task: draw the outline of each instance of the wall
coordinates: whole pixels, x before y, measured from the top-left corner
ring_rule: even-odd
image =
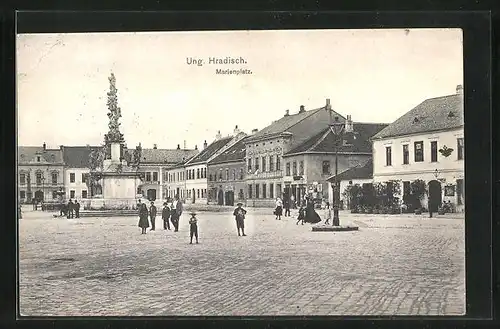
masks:
[[[136,186],[138,186],[138,183],[135,177],[119,176],[104,176],[102,179],[103,199],[136,199]]]
[[[197,164],[189,166],[190,165],[186,166],[186,172],[190,170],[194,170],[194,179],[190,179],[186,179],[186,204],[193,203],[193,199],[195,204],[207,204],[207,200],[208,186],[207,178],[197,178],[196,174],[198,169],[200,172],[200,177],[203,170],[207,169],[207,165],[204,163],[201,164]],[[197,195],[199,190],[199,196]],[[194,192],[194,198],[192,197]],[[187,178],[187,173],[185,177]]]
[[[247,185],[245,180],[246,166],[244,161],[239,162],[232,162],[212,165],[208,163],[208,174],[207,172],[208,180],[208,204],[218,204],[218,193],[220,189],[224,193],[227,191],[234,191],[234,205],[238,202],[246,203],[247,193]],[[240,180],[240,170],[243,169],[243,178]],[[229,170],[229,179],[226,179],[226,170]],[[219,174],[222,173],[222,180],[219,179]],[[243,197],[240,196],[240,189],[243,193]],[[226,201],[224,197],[224,206]],[[235,175],[233,178],[233,171]]]
[[[442,186],[443,200],[448,200],[457,205],[457,211],[464,211],[463,206],[458,205],[459,201],[456,192],[453,197],[448,197],[444,196],[444,187],[448,184],[456,184],[456,179],[464,179],[465,175],[464,170],[464,160],[458,160],[457,155],[457,138],[464,138],[463,128],[453,130],[400,137],[377,141],[373,141],[374,182],[386,182],[390,180],[413,181],[419,179],[423,180],[427,183],[434,180],[439,180]],[[438,152],[437,162],[431,162],[431,150],[430,141],[437,141],[438,145],[438,150],[445,146],[454,150],[449,157],[445,157]],[[414,141],[424,141],[424,162],[415,162],[414,153]],[[403,164],[403,154],[402,149],[404,144],[409,144],[409,164]],[[387,167],[385,146],[391,146],[392,156],[392,165]],[[422,202],[424,207],[428,206],[427,196]]]
[[[87,198],[91,198],[90,191],[87,185],[83,180],[82,175],[87,175],[90,173],[90,169],[86,168],[66,168],[65,173],[65,179],[64,177],[66,183],[65,188],[66,195],[65,196],[66,199],[82,199],[83,192],[87,190]],[[70,176],[71,172],[75,174],[75,182],[71,183]],[[71,196],[71,191],[74,191],[74,197]]]
[[[177,189],[179,189],[179,198],[185,202],[186,198],[186,179],[185,181],[186,176],[185,167],[177,167],[175,168],[170,168],[166,169],[166,175],[167,180],[163,185],[167,192],[167,197],[174,198],[177,193]]]
[[[44,192],[44,200],[49,201],[58,200],[53,198],[53,191],[59,191],[61,188],[64,189],[64,167],[61,165],[41,164],[37,165],[35,164],[25,165],[23,164],[18,166],[18,196],[20,202],[28,202],[28,174],[31,178],[31,189],[32,197],[34,197],[36,191],[40,191]],[[37,186],[36,181],[36,172],[42,172],[42,177],[46,177],[44,183]],[[52,173],[57,173],[57,184],[52,184]],[[21,173],[25,175],[25,183],[21,185],[20,177]],[[21,191],[23,191],[25,197],[21,199]]]

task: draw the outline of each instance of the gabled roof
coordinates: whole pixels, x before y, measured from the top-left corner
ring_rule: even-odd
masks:
[[[101,148],[101,146],[63,146],[63,158],[66,166],[70,168],[89,168],[90,166],[89,160],[91,152]]]
[[[424,101],[398,119],[373,137],[374,140],[379,139],[407,135],[411,134],[428,132],[462,127],[464,125],[463,114],[463,94],[451,95],[428,99]]]
[[[315,114],[319,111],[325,111],[325,107],[321,107],[313,110],[305,111],[301,113],[292,114],[285,116],[274,122],[270,125],[250,136],[245,142],[252,142],[257,140],[265,136],[277,135],[282,133],[286,131],[292,127],[296,125],[305,119]],[[342,120],[346,119],[335,112]]]
[[[224,137],[213,142],[209,145],[197,155],[190,160],[186,165],[190,165],[193,164],[207,161],[218,151],[231,141],[234,138],[231,136],[227,136],[229,137]]]
[[[373,179],[373,163],[372,158],[364,164],[360,166],[354,167],[340,173],[336,176],[334,175],[328,178],[327,181],[331,182],[335,180],[342,181],[357,179]]]
[[[372,147],[370,138],[389,125],[387,124],[373,123],[359,123],[353,122],[353,132],[344,134],[345,143],[342,143],[337,152],[362,153],[372,153]],[[339,137],[333,134],[329,126],[317,134],[295,148],[286,153],[285,156],[300,153],[319,152],[324,153],[335,152],[335,148]]]
[[[246,153],[246,147],[244,143],[245,139],[249,138],[248,136],[241,139],[232,146],[210,161],[209,164],[215,164],[231,162],[239,162],[244,161]]]
[[[18,158],[18,164],[37,164],[41,163],[58,164],[63,165],[63,155],[61,149],[48,149],[44,150],[43,147],[29,146],[19,146],[17,158]],[[37,162],[37,156],[40,156],[40,162]]]
[[[192,157],[200,153],[198,150],[190,149],[142,149],[142,156],[141,163],[146,164],[175,164],[187,161]],[[135,149],[130,149],[126,151],[132,156]]]

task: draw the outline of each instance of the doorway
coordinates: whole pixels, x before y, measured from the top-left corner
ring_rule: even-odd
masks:
[[[150,201],[155,201],[156,199],[156,189],[148,189],[147,192],[147,199]]]
[[[221,188],[218,192],[217,198],[218,202],[218,205],[224,205],[224,195],[222,190]]]
[[[233,206],[234,204],[234,192],[232,191],[227,191],[225,194],[225,205],[228,206]]]
[[[441,184],[438,180],[433,180],[428,183],[429,187],[429,200],[428,204],[429,210],[433,212],[437,212],[442,203],[442,191]]]
[[[44,201],[44,195],[43,191],[39,190],[35,192],[35,197],[36,201],[40,202]]]

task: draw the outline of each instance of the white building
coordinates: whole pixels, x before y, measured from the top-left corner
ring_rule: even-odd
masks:
[[[410,183],[418,179],[425,181],[427,188],[427,194],[422,201],[422,206],[428,208],[429,200],[435,200],[435,209],[445,201],[450,201],[460,213],[464,208],[464,132],[463,109],[463,89],[460,84],[456,90],[456,94],[428,99],[423,102],[381,131],[372,138],[373,146],[373,182],[400,181],[403,196],[410,193]]]
[[[99,146],[90,146],[61,146],[61,148],[65,165],[64,169],[65,195],[65,199],[72,199],[83,200],[91,198],[89,187],[87,181],[90,170],[89,160],[91,152],[95,149],[99,149]]]
[[[350,209],[350,197],[345,195],[348,188],[358,184],[361,187],[366,184],[373,184],[373,163],[371,158],[368,161],[355,167],[350,168],[340,173],[336,176],[334,175],[328,178],[329,185],[328,189],[329,201],[331,206],[335,205],[334,204],[333,195],[333,184],[337,179],[340,183],[340,202],[343,209]]]

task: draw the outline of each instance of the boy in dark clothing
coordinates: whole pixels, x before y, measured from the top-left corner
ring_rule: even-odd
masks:
[[[284,207],[285,211],[284,216],[287,217],[287,216],[290,217],[290,201],[288,197],[285,197],[285,199],[283,203],[284,203]]]
[[[298,225],[302,220],[302,225],[304,225],[305,213],[305,207],[301,206],[299,209],[298,219],[296,225]]]
[[[75,201],[74,207],[75,211],[75,218],[80,218],[79,212],[80,210],[80,205],[78,201],[76,199]]]
[[[74,214],[74,205],[71,199],[70,199],[67,206],[67,217],[68,219],[73,218]]]
[[[236,224],[237,224],[238,236],[241,236],[240,231],[241,229],[242,236],[246,236],[246,235],[244,231],[244,224],[245,214],[248,212],[240,206],[244,205],[242,203],[238,203],[237,206],[238,207],[234,210],[233,215],[235,216]]]
[[[171,210],[170,209],[167,202],[165,202],[162,210],[162,214],[163,226],[166,231],[166,229],[170,230],[170,224],[169,222]]]
[[[151,202],[151,204],[149,212],[152,229],[151,227],[150,231],[155,230],[155,218],[157,213],[157,209],[153,202]]]
[[[190,244],[192,244],[193,236],[196,238],[196,242],[198,245],[198,229],[197,224],[196,213],[192,212],[191,213],[191,217],[189,221],[190,227]]]

